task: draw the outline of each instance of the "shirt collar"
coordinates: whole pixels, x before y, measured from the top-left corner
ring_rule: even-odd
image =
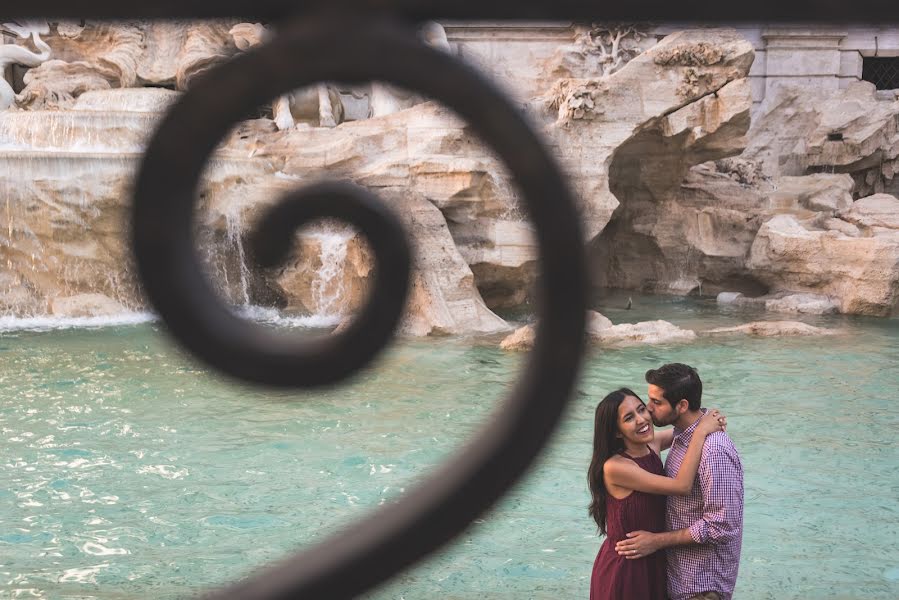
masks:
[[[701,417],[687,428],[682,430],[675,426],[673,430],[674,437],[672,442],[676,442],[682,440],[686,443],[689,443],[693,433],[697,427],[701,418]],[[700,410],[703,416],[707,413],[707,408],[701,408]]]

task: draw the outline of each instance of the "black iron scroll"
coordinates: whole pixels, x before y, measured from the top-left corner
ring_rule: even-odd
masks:
[[[759,20],[792,18],[845,21],[899,19],[899,4],[870,0],[777,0],[738,4],[704,0],[687,3],[647,0],[605,4],[586,0],[308,0],[153,0],[139,4],[98,0],[34,0],[28,4],[0,8],[2,19],[29,16],[127,18],[216,17],[236,14],[279,20],[279,34],[270,42],[243,54],[203,76],[170,110],[147,148],[135,188],[133,244],[141,278],[148,297],[176,339],[204,361],[229,375],[258,384],[300,388],[338,383],[368,363],[391,339],[404,307],[411,266],[409,246],[398,219],[368,191],[345,182],[322,183],[289,193],[264,217],[253,237],[253,253],[262,264],[275,264],[287,253],[295,229],[317,218],[335,218],[356,226],[367,239],[376,260],[376,285],[360,315],[343,332],[318,340],[295,340],[238,318],[221,302],[204,276],[193,242],[191,225],[200,174],[226,132],[251,110],[290,90],[324,81],[358,82],[383,81],[425,94],[454,109],[497,154],[515,179],[525,208],[535,225],[542,276],[538,293],[540,312],[535,346],[515,387],[496,417],[454,458],[411,492],[327,541],[214,594],[211,598],[300,599],[349,599],[371,588],[448,542],[491,505],[523,474],[553,432],[572,392],[582,355],[586,288],[583,242],[574,199],[560,170],[518,110],[487,80],[454,57],[427,47],[417,39],[412,24],[426,18]]]
[[[500,157],[517,182],[525,206],[535,224],[543,279],[536,345],[520,381],[498,416],[460,455],[398,501],[333,538],[257,576],[213,595],[220,598],[350,598],[381,582],[448,541],[501,496],[521,476],[552,432],[570,395],[582,353],[586,287],[582,237],[573,198],[557,166],[515,108],[490,83],[454,57],[423,45],[412,28],[387,19],[343,15],[306,18],[286,24],[272,42],[233,60],[197,82],[169,112],[150,143],[137,182],[134,211],[134,249],[145,290],[171,332],[186,348],[223,372],[258,384],[303,387],[335,383],[360,369],[388,343],[402,314],[410,272],[410,252],[400,223],[369,192],[347,183],[323,183],[290,193],[264,217],[253,237],[253,254],[271,265],[285,255],[296,227],[320,217],[338,218],[356,226],[369,241],[376,263],[374,291],[361,313],[346,330],[318,341],[294,340],[236,317],[222,303],[204,277],[192,240],[191,220],[200,173],[224,134],[252,109],[291,90],[327,80],[357,83],[376,80],[415,90],[444,103],[462,117]]]

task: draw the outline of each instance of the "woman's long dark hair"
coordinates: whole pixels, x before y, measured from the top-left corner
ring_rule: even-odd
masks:
[[[595,520],[601,534],[606,535],[607,497],[608,493],[604,483],[604,465],[607,460],[625,448],[622,439],[616,435],[619,433],[618,422],[618,411],[621,403],[627,397],[634,397],[642,402],[638,395],[628,388],[621,388],[608,394],[596,407],[594,432],[593,455],[588,471],[588,484],[592,497],[592,501],[588,509],[589,515]]]

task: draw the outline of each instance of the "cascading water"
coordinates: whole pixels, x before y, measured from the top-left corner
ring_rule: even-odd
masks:
[[[5,318],[2,328],[30,327],[33,321],[42,327],[72,319],[146,318],[145,313],[133,313],[145,306],[135,282],[127,241],[130,187],[146,140],[165,105],[178,96],[175,91],[148,89],[90,91],[72,110],[0,111],[0,265],[0,314]],[[204,181],[210,202],[227,210],[219,210],[221,228],[216,239],[200,240],[200,251],[226,258],[231,267],[226,297],[245,307],[251,300],[251,279],[243,249],[241,207],[254,178],[273,171],[266,159],[247,160],[246,153],[225,147],[209,163]],[[213,262],[215,282],[222,282],[217,260]]]
[[[242,220],[239,214],[239,210],[232,210],[225,213],[226,230],[228,243],[236,254],[238,280],[234,286],[228,285],[229,290],[233,296],[231,300],[246,307],[250,304],[249,283],[251,275],[247,264],[242,235]],[[227,277],[227,269],[225,269],[226,286],[228,284]]]
[[[348,244],[353,235],[350,229],[331,226],[324,226],[308,234],[310,238],[317,241],[320,247],[320,266],[311,287],[315,306],[314,316],[325,318],[338,319],[343,316],[344,304],[342,299],[345,294],[343,276],[346,263]]]

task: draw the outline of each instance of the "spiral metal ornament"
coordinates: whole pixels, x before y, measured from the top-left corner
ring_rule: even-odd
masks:
[[[417,40],[413,29],[385,19],[339,18],[304,19],[285,28],[271,41],[206,74],[172,108],[151,140],[137,179],[133,217],[133,242],[139,272],[147,294],[173,336],[202,360],[227,374],[253,383],[300,388],[337,382],[360,369],[388,343],[400,318],[409,281],[409,246],[397,220],[372,194],[349,183],[327,182],[290,193],[267,214],[251,238],[257,260],[271,266],[284,256],[296,228],[317,218],[333,217],[357,226],[372,247],[377,263],[374,290],[356,321],[342,333],[320,340],[295,340],[235,316],[205,278],[193,241],[192,226],[200,174],[224,135],[252,109],[288,91],[322,81],[363,82],[377,80],[426,94],[453,109],[500,157],[516,181],[524,208],[535,225],[542,276],[538,292],[539,316],[535,346],[516,385],[497,416],[455,457],[412,491],[338,535],[248,579],[212,594],[211,598],[310,599],[351,598],[381,582],[450,540],[500,497],[522,475],[548,439],[570,397],[583,353],[586,287],[583,241],[574,199],[560,171],[522,115],[497,89],[464,63]]]

